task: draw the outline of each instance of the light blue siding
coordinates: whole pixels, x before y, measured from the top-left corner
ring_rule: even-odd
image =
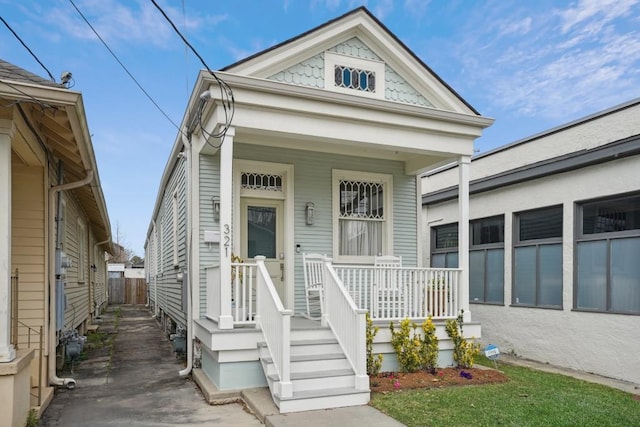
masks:
[[[417,219],[415,177],[404,174],[404,164],[401,162],[287,149],[265,147],[238,143],[235,147],[235,157],[244,159],[291,164],[294,165],[294,222],[295,244],[301,244],[301,254],[296,254],[295,279],[295,304],[296,312],[302,311],[304,304],[304,279],[302,267],[302,253],[321,253],[332,257],[332,220],[332,170],[337,169],[389,174],[393,176],[393,204],[394,254],[402,256],[404,264],[408,266],[417,265]],[[313,202],[315,206],[315,223],[309,227],[305,222],[305,206],[306,202]]]
[[[187,267],[186,260],[186,185],[185,160],[178,161],[164,190],[161,205],[157,215],[154,219],[159,230],[158,264],[159,268],[157,280],[157,306],[175,322],[181,326],[186,326],[186,285],[177,280],[177,273]],[[175,241],[173,204],[174,192],[177,192],[177,241]],[[174,266],[174,245],[177,245],[178,257],[178,264]]]
[[[207,155],[200,155],[200,193],[199,197],[200,207],[200,227],[197,238],[199,243],[200,257],[198,277],[200,288],[200,304],[199,311],[200,317],[204,317],[206,313],[206,302],[207,288],[205,267],[219,264],[219,246],[216,244],[210,244],[204,243],[203,239],[204,231],[207,230],[219,231],[219,224],[214,221],[213,216],[212,199],[214,196],[219,197],[219,187],[220,183],[219,170],[219,153],[213,156]]]

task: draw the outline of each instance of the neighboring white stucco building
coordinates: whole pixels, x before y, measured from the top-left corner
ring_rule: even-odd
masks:
[[[640,98],[477,156],[472,159],[470,185],[470,308],[474,319],[482,323],[483,343],[498,345],[502,352],[512,352],[519,356],[640,384],[640,252]],[[457,191],[455,187],[458,168],[454,165],[423,177],[423,222],[426,226],[425,266],[455,266],[457,261]]]

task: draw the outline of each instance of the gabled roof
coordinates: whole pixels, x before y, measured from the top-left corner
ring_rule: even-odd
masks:
[[[48,80],[12,64],[1,59],[0,60],[0,79],[5,79],[19,82],[37,84],[39,85],[63,88],[64,86],[55,82]]]
[[[301,34],[225,67],[221,71],[242,75],[266,78],[304,58],[300,56],[319,53],[337,44],[355,36],[361,38],[380,56],[388,63],[402,69],[397,71],[422,85],[422,91],[428,92],[430,100],[435,98],[437,107],[444,109],[477,115],[481,114],[465,100],[427,65],[365,7],[361,6],[341,16]]]

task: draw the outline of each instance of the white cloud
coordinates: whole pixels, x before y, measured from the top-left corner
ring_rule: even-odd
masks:
[[[117,0],[88,0],[80,1],[76,0],[75,4],[97,32],[107,43],[117,43],[121,42],[137,44],[148,44],[163,47],[171,43],[179,43],[178,39],[170,25],[151,2],[138,1],[134,4],[129,2],[121,2]],[[97,37],[76,11],[67,4],[47,11],[44,20],[50,25],[58,28],[72,37],[80,39],[93,39]],[[220,23],[228,18],[226,14],[202,16],[197,15],[183,14],[182,10],[162,5],[164,11],[181,31],[196,31]]]
[[[530,31],[532,22],[532,17],[527,17],[518,21],[508,21],[502,25],[501,35],[505,35],[514,34],[522,35],[526,34]]]
[[[500,115],[514,113],[521,116],[551,119],[561,122],[640,96],[640,31],[636,30],[639,1],[594,2],[582,0],[563,10],[548,11],[531,8],[510,8],[499,9],[488,16],[472,15],[473,19],[465,24],[470,29],[457,51],[465,70],[464,86],[480,87],[486,99]]]
[[[592,31],[619,17],[627,15],[633,6],[638,4],[638,0],[580,0],[576,6],[559,12],[563,21],[562,30],[563,34],[577,27],[575,26],[590,20],[593,22],[589,25],[583,28],[589,31]]]

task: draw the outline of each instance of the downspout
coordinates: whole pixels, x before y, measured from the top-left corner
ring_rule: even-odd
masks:
[[[95,243],[93,252],[95,255],[95,249],[100,246],[104,244],[112,242],[111,241],[111,237],[109,234],[109,238],[103,241]],[[104,286],[105,284],[105,296],[108,301],[108,298],[106,294],[107,292],[108,274],[105,270],[105,275],[102,280],[105,280]],[[94,260],[93,264],[97,266],[96,262],[95,261],[97,260]],[[103,254],[103,262],[104,260],[104,252]],[[97,268],[96,269],[96,273],[93,274],[97,274]],[[99,315],[101,313],[98,313],[98,317]],[[94,294],[94,298],[95,300],[95,296]]]
[[[59,267],[56,262],[55,257],[56,248],[59,244],[59,237],[60,233],[53,234],[56,229],[55,218],[58,214],[54,215],[49,214],[49,258],[50,256],[49,265],[50,270],[49,275],[49,345],[48,375],[50,384],[60,386],[65,386],[69,389],[75,388],[77,382],[72,378],[61,378],[57,376],[55,366],[55,358],[57,342],[56,313],[56,277],[60,274]],[[52,186],[49,190],[49,205],[50,209],[55,206],[55,212],[59,212],[59,207],[55,203],[55,197],[63,191],[79,188],[89,184],[94,180],[95,175],[92,170],[87,170],[87,176],[82,180],[74,182]],[[54,360],[50,360],[53,356]]]
[[[159,242],[159,238],[156,224],[155,219],[152,219],[153,226],[154,242],[154,248],[152,248],[154,255],[154,261],[153,259],[154,267],[154,275],[153,279],[154,287],[154,315],[157,319],[158,315],[158,308],[157,287],[158,265],[160,261],[159,257],[161,253],[161,242]]]
[[[182,132],[182,140],[185,148],[186,160],[186,187],[187,197],[185,217],[186,221],[185,227],[186,231],[186,250],[187,272],[186,276],[187,296],[187,315],[186,320],[187,326],[187,366],[182,370],[178,372],[181,377],[189,375],[193,366],[193,328],[194,324],[193,319],[193,309],[194,303],[192,300],[194,293],[192,289],[193,280],[192,257],[191,243],[192,245],[191,214],[191,206],[192,200],[191,187],[191,166],[192,162],[191,158],[192,154],[191,144],[186,135]]]

